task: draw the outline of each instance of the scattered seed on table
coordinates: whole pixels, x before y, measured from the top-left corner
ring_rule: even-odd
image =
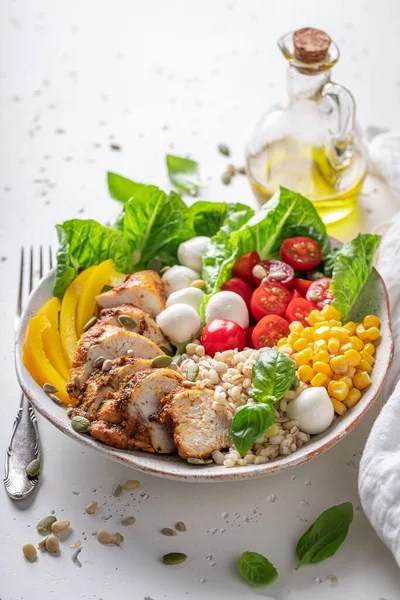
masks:
[[[137,480],[126,480],[123,485],[123,489],[126,490],[133,490],[139,487],[140,486],[140,482]]]
[[[41,534],[46,534],[50,533],[52,524],[57,521],[57,517],[52,515],[51,515],[41,519],[38,523],[36,527],[38,532]]]
[[[217,148],[220,153],[221,154],[227,157],[230,156],[230,151],[227,145],[223,144],[219,144]]]
[[[92,502],[88,504],[87,505],[85,509],[87,514],[95,514],[97,511],[99,507],[98,503],[95,501]]]
[[[80,547],[82,542],[80,541],[82,540],[77,540],[77,541],[69,547],[72,549],[76,549]]]
[[[172,361],[172,357],[168,355],[161,355],[154,358],[153,359],[151,363],[151,368],[166,368],[170,365]]]
[[[169,565],[175,565],[183,562],[187,559],[187,555],[183,553],[176,552],[172,552],[165,555],[161,559],[164,564]]]
[[[186,527],[185,523],[180,521],[181,522],[177,522],[175,526],[176,529],[181,532],[185,532],[187,531],[187,527]]]
[[[45,383],[43,386],[43,391],[47,394],[55,393],[58,391],[56,387],[49,383]]]
[[[59,533],[69,528],[70,526],[70,521],[66,520],[59,520],[61,521],[56,521],[51,525],[51,529],[52,533]]]
[[[176,536],[177,534],[173,529],[169,528],[163,528],[160,533],[166,536]]]
[[[40,472],[40,461],[37,459],[35,459],[29,463],[26,467],[26,474],[31,478],[38,476]]]
[[[120,497],[122,494],[123,493],[123,489],[121,485],[119,484],[118,484],[114,487],[113,492],[113,496],[118,497]]]
[[[112,535],[110,533],[103,530],[101,530],[97,532],[96,536],[98,541],[102,544],[108,545],[114,543]]]
[[[38,548],[41,550],[46,551],[45,544],[46,544],[46,540],[48,536],[45,536],[38,544]]]
[[[103,364],[102,366],[102,370],[105,372],[108,372],[112,367],[112,360],[108,359],[106,359]]]
[[[93,316],[93,317],[89,319],[86,323],[83,328],[84,333],[85,332],[93,326],[97,321],[97,317]]]
[[[223,173],[221,177],[221,180],[224,185],[229,185],[231,182],[232,177],[230,173],[226,171],[226,172]]]
[[[84,417],[78,416],[74,416],[71,420],[71,426],[73,430],[79,433],[86,433],[88,430],[90,426],[90,421]]]
[[[245,167],[239,167],[237,170],[238,173],[243,175],[247,174],[246,173]]]
[[[135,524],[136,520],[136,518],[132,516],[126,518],[121,521],[121,524],[125,526],[129,526]]]
[[[189,381],[194,382],[197,378],[199,374],[199,367],[198,365],[194,363],[189,365],[186,372],[186,379]]]
[[[111,534],[113,538],[113,543],[118,546],[120,546],[123,542],[123,536],[118,532],[116,532]]]
[[[58,554],[60,549],[59,542],[58,538],[55,535],[51,534],[46,539],[45,543],[45,547],[48,553],[54,555]]]
[[[22,550],[25,557],[28,561],[32,562],[36,561],[37,557],[37,551],[35,547],[32,543],[27,543],[23,545]]]

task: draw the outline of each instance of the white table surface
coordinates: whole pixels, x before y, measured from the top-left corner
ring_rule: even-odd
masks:
[[[225,188],[219,178],[227,161],[215,151],[221,141],[231,146],[234,163],[242,163],[243,147],[258,116],[284,93],[285,63],[276,46],[277,36],[291,29],[311,24],[327,30],[342,48],[342,58],[335,72],[335,79],[353,90],[358,104],[358,119],[365,126],[400,127],[400,79],[395,67],[400,33],[398,0],[365,1],[212,1],[157,0],[105,1],[3,0],[0,6],[0,83],[1,105],[0,166],[0,271],[2,284],[0,288],[2,403],[0,439],[5,448],[20,393],[13,371],[13,324],[20,244],[55,243],[54,224],[73,217],[93,217],[103,222],[114,217],[119,207],[107,195],[105,173],[110,169],[140,181],[168,186],[163,159],[168,151],[198,159],[205,186],[204,198],[254,202],[244,177]],[[361,451],[380,406],[376,406],[355,431],[328,453],[293,471],[249,482],[198,485],[172,482],[138,474],[79,447],[39,418],[44,464],[40,489],[30,504],[14,503],[0,490],[0,600],[45,600],[50,599],[113,600],[119,597],[138,599],[230,598],[393,600],[400,598],[400,574],[390,553],[376,536],[360,509],[357,491],[357,467]],[[348,537],[337,555],[325,562],[295,571],[295,541],[323,509],[342,501],[353,501],[356,515]],[[20,548],[25,541],[37,542],[36,521],[52,511],[71,521],[73,529],[58,558],[42,554],[34,565],[24,560]],[[261,551],[278,567],[279,581],[269,588],[251,589],[237,578],[233,562],[245,550]],[[125,540],[122,548],[101,546],[91,534],[99,529],[121,530],[120,514],[137,516],[137,524],[124,530]],[[114,484],[136,476],[142,484],[138,490],[115,499],[111,494]],[[187,552],[187,563],[170,569],[159,562],[160,555],[172,550]],[[171,539],[160,535],[159,530],[180,520],[187,523],[188,532]],[[82,539],[81,569],[72,562],[70,543]],[[85,515],[84,506],[96,499],[102,508],[95,516]],[[368,199],[374,214],[376,193]],[[120,144],[121,151],[112,151],[110,143]],[[328,579],[332,574],[338,578],[336,586]]]

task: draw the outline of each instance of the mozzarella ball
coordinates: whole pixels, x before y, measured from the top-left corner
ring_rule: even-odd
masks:
[[[334,411],[333,406],[327,391],[324,387],[310,387],[305,390],[295,399],[289,403],[286,413],[287,417],[297,420],[299,424],[299,428],[306,433],[311,434],[319,434],[326,430],[332,423],[334,416]]]
[[[167,297],[172,293],[178,290],[189,287],[192,282],[196,280],[200,279],[200,274],[192,269],[185,266],[175,265],[166,271],[162,277],[162,279]]]
[[[231,291],[221,291],[212,296],[207,305],[206,310],[206,321],[207,323],[215,319],[223,319],[233,321],[245,329],[249,326],[249,313],[245,302],[241,296]]]
[[[193,338],[198,332],[201,325],[200,318],[195,309],[187,304],[180,303],[169,306],[156,317],[157,322],[166,337],[168,337],[171,341],[180,343],[187,342]]]
[[[202,265],[202,258],[208,248],[210,241],[210,237],[204,236],[198,236],[184,242],[179,245],[177,253],[179,261],[181,264],[197,271],[201,271]]]
[[[168,307],[179,303],[186,304],[190,306],[199,312],[200,305],[203,299],[204,295],[203,291],[197,288],[193,287],[189,287],[176,291],[169,295],[166,305]]]

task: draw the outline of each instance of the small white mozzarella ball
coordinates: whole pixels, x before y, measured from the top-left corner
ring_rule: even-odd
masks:
[[[175,342],[181,343],[186,342],[193,338],[199,331],[201,324],[199,315],[193,307],[183,303],[170,306],[160,313],[155,319],[166,337]]]
[[[206,251],[210,243],[210,237],[204,236],[198,236],[184,242],[179,245],[177,253],[179,261],[182,265],[201,272],[202,264],[202,258]]]
[[[249,313],[245,302],[241,296],[231,291],[221,291],[212,296],[207,305],[206,310],[206,323],[216,319],[223,319],[233,321],[240,325],[245,330],[249,325]]]
[[[192,269],[185,266],[175,265],[166,271],[162,277],[162,279],[167,297],[172,293],[178,290],[189,287],[192,282],[196,280],[200,279],[200,274]]]
[[[324,387],[310,387],[305,390],[295,399],[288,404],[286,414],[289,419],[294,419],[298,421],[300,430],[310,434],[318,434],[324,432],[332,423],[334,416],[334,411],[333,406],[327,391]]]
[[[199,312],[200,305],[203,299],[204,295],[203,290],[193,287],[189,287],[176,291],[169,295],[166,305],[167,307],[171,306],[175,304],[186,304],[190,306]]]

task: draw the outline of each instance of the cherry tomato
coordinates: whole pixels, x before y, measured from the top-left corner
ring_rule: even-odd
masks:
[[[283,316],[285,312],[285,310],[291,299],[291,295],[289,291],[281,285],[277,283],[265,283],[258,287],[253,293],[250,306],[250,310],[255,319],[258,321],[267,315],[272,314]]]
[[[295,277],[293,285],[293,288],[299,292],[301,296],[305,297],[308,290],[312,283],[313,282],[306,279],[296,278]]]
[[[280,258],[291,266],[296,270],[301,271],[307,271],[315,268],[322,262],[322,252],[320,247],[313,239],[306,237],[287,238],[282,244],[280,250]]]
[[[290,323],[294,321],[300,321],[305,327],[309,326],[307,319],[308,316],[313,309],[315,309],[315,305],[307,299],[303,298],[294,298],[289,304],[286,309],[285,316],[286,320]]]
[[[294,289],[290,290],[291,294],[291,298],[292,300],[296,298],[302,298],[301,294],[295,289],[293,288]]]
[[[314,303],[319,310],[325,305],[331,303],[333,299],[333,295],[330,290],[331,278],[323,278],[316,281],[312,282],[306,294],[306,298]]]
[[[277,260],[264,260],[259,263],[266,271],[266,276],[263,278],[258,278],[253,275],[254,281],[258,287],[261,283],[261,281],[266,281],[274,283],[278,283],[282,285],[287,288],[290,288],[292,286],[294,278],[294,272],[291,266],[281,261]]]
[[[255,327],[252,334],[252,341],[255,348],[259,349],[263,347],[274,347],[282,337],[286,337],[290,334],[289,326],[286,320],[277,315],[268,315],[263,317]]]
[[[207,354],[213,357],[216,352],[234,349],[243,350],[246,343],[246,331],[236,323],[232,321],[221,319],[215,319],[209,322],[204,328],[201,335],[201,342],[205,349]]]
[[[233,267],[232,272],[233,277],[237,277],[247,282],[249,285],[254,286],[252,271],[255,265],[261,261],[260,256],[256,251],[252,251],[240,257],[235,263]]]
[[[252,334],[255,327],[256,326],[250,326],[245,330],[246,334],[246,347],[250,347],[251,348],[253,347],[252,338]]]
[[[233,277],[225,283],[222,287],[222,291],[231,291],[241,296],[246,303],[247,307],[250,308],[250,303],[253,292],[253,288],[247,283],[243,280],[237,277]]]

